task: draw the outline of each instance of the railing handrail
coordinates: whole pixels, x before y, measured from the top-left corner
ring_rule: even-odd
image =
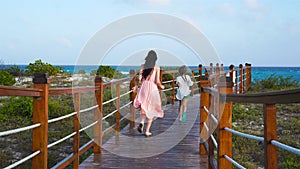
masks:
[[[300,93],[300,88],[296,89],[293,89],[281,91],[270,92],[266,92],[250,94],[241,94],[243,95],[237,94],[226,94],[221,96],[226,97],[226,101],[229,101],[237,103],[252,103],[271,104],[275,103],[280,104],[299,103],[300,103],[300,97],[295,97],[298,96]]]
[[[16,87],[12,86],[1,86],[0,84],[0,96],[23,96],[36,97],[40,96],[40,92],[42,91],[41,89],[31,88]]]
[[[262,137],[260,137],[248,134],[234,130],[226,127],[223,129],[229,132],[238,136],[244,137],[247,138],[261,142],[265,141],[264,140],[264,138]]]
[[[28,88],[20,87],[4,86],[0,86],[0,96],[17,96],[40,97],[46,97],[54,95],[78,94],[91,92],[95,92],[100,90],[97,82],[94,86],[87,86],[56,88],[47,88],[47,94],[43,96],[44,89],[40,88]],[[84,109],[75,111],[65,115],[51,119],[47,120],[48,125],[50,123],[57,122],[70,117],[76,118],[80,113],[84,113],[86,111],[90,111],[100,107],[97,105]],[[125,82],[129,82],[135,75],[131,74],[131,76],[123,78],[110,81],[111,82],[102,83],[102,88],[104,89],[110,87],[114,85],[119,85]],[[0,131],[1,135],[7,135],[32,129],[33,129],[42,125],[40,123],[36,123],[30,126],[1,132]],[[78,134],[76,131],[56,141],[47,145],[46,147],[50,148]],[[71,153],[73,154],[64,159],[61,163],[56,164],[55,167],[61,168],[62,167],[68,165],[71,161],[75,160],[75,153]],[[124,96],[129,94],[132,95],[133,91],[130,89],[129,91],[122,94],[121,95],[120,91],[116,97],[101,103],[104,105],[113,101],[119,102],[119,99]],[[101,119],[104,120],[113,114],[116,114],[120,110],[132,104],[133,100],[123,105],[118,104],[119,107],[111,113],[104,117]],[[94,145],[94,139],[93,139],[83,147],[79,147],[79,155]],[[98,125],[99,121],[95,121],[90,124],[78,130],[79,133],[89,128],[94,127]],[[31,158],[35,157],[31,155],[27,157],[9,166],[7,167],[14,167],[28,160],[27,158]],[[110,127],[103,131],[103,135],[105,135],[113,128],[118,127],[115,123],[114,125]],[[169,71],[163,71],[162,74],[174,74],[179,72],[176,70]],[[125,120],[130,115],[128,114],[118,120],[122,121]],[[37,79],[44,78],[48,79],[48,77],[40,74]],[[173,79],[163,83],[174,83],[174,77]],[[42,80],[42,84],[46,84],[50,81],[46,80]],[[167,90],[174,90],[177,88],[174,86]]]
[[[273,92],[266,92],[251,94],[245,94],[251,84],[251,67],[247,64],[245,70],[240,64],[239,69],[239,76],[236,77],[235,85],[230,85],[229,83],[223,84],[212,84],[208,82],[201,82],[207,85],[202,87],[201,98],[201,116],[200,130],[208,135],[208,140],[200,145],[200,153],[209,155],[209,164],[210,168],[215,168],[214,164],[211,163],[214,157],[213,155],[214,151],[212,147],[214,142],[213,133],[211,133],[207,123],[215,122],[212,118],[214,112],[209,112],[214,110],[219,117],[219,110],[224,109],[219,122],[219,128],[215,131],[219,132],[218,137],[218,141],[223,145],[217,147],[218,155],[218,159],[217,159],[219,168],[226,168],[233,165],[239,168],[245,168],[232,158],[232,134],[261,142],[264,144],[265,162],[265,168],[278,168],[277,150],[276,147],[289,151],[298,155],[300,155],[300,149],[295,148],[283,143],[279,142],[277,136],[276,113],[276,104],[283,104],[300,103],[300,88]],[[252,135],[237,131],[232,129],[232,103],[245,103],[264,104],[264,136],[262,137]],[[219,104],[215,99],[216,96]],[[210,107],[209,111],[207,107]]]
[[[38,88],[26,88],[22,87],[4,86],[0,86],[0,96],[14,96],[39,97],[47,97],[53,95],[76,94],[91,92],[95,92],[99,90],[99,87],[95,85],[95,86],[78,87],[58,88],[51,88],[47,89],[47,95],[41,93],[45,90]],[[71,117],[75,118],[78,114],[78,112],[83,113],[86,111],[90,111],[98,108],[98,104],[88,108],[76,111],[47,121],[48,124],[54,122],[55,122]],[[26,127],[24,127],[0,132],[0,136],[3,136],[25,131],[35,129],[41,126],[41,123],[35,123],[31,125]],[[102,83],[104,88],[110,87],[114,85],[119,85],[125,82],[130,81],[132,77],[127,77],[120,79],[114,80],[106,83]],[[56,141],[47,145],[47,149],[52,147],[68,139],[77,135],[77,132],[75,131]],[[34,153],[6,167],[7,168],[12,168],[17,166],[23,163],[31,158],[33,158],[42,151],[35,151],[39,153]],[[59,168],[68,165],[71,161],[75,160],[75,155],[73,152],[72,155],[67,158],[60,164],[55,166]],[[82,154],[92,146],[95,144],[90,141],[85,147],[79,147],[79,154]],[[78,130],[79,133],[88,128],[92,127],[98,123],[98,121],[96,121],[91,124]],[[132,89],[127,92],[119,95],[115,100],[119,99],[124,96],[132,93]],[[122,109],[129,105],[133,102],[129,100],[129,102],[117,109]],[[48,80],[46,80],[41,83],[43,84],[47,84]],[[47,78],[47,76],[42,76],[42,78]],[[121,121],[125,119],[122,117]],[[37,99],[40,100],[42,99]]]
[[[113,112],[113,114],[117,113],[116,115],[117,123],[103,131],[101,127],[101,137],[114,128],[118,128],[120,126],[119,122],[126,118],[119,118],[119,111],[127,106],[131,105],[131,110],[133,109],[132,104],[134,94],[131,87],[135,85],[134,80],[136,76],[135,72],[131,72],[129,77],[124,78],[105,83],[104,82],[98,83],[95,82],[95,86],[80,87],[64,88],[51,88],[47,90],[47,95],[77,94],[89,92],[100,92],[104,89],[115,85],[117,86],[125,82],[130,82],[130,88],[128,92],[121,94],[120,91],[117,91],[117,96],[108,101],[104,102],[100,99],[102,101],[100,106],[98,103],[96,108],[95,106],[81,110],[76,110],[71,114],[56,118],[48,121],[57,121],[69,117],[74,116],[75,119],[77,114],[83,113],[84,110],[89,111],[95,108],[99,109],[101,113],[103,104],[107,102],[116,101],[117,108]],[[23,96],[41,97],[44,91],[43,89],[33,88],[2,87],[0,85],[0,96],[7,94],[10,96]],[[198,86],[198,88],[193,90],[197,90],[206,92],[210,92],[212,97],[217,96],[218,90],[214,88],[205,87],[201,87],[203,78],[205,78],[202,73],[202,66],[198,65],[200,67],[191,69],[193,74],[193,79]],[[95,143],[98,139],[94,138],[89,142],[82,147],[78,147],[79,150],[70,156],[63,162],[59,165],[54,165],[60,168],[69,164],[74,160],[78,158],[81,154],[93,146],[97,146]],[[102,126],[102,120],[109,117],[102,117],[102,113],[100,116],[101,118],[84,127],[81,129],[79,129],[63,138],[55,142],[50,144],[51,147],[73,136],[75,137],[77,135],[85,129],[92,127],[96,127],[100,125]],[[218,79],[220,75],[224,75],[229,71],[224,71],[222,67],[211,67],[209,72],[211,72],[209,79],[213,86],[217,86]],[[247,88],[249,77],[247,73],[247,69],[241,68],[242,75],[236,77],[243,82],[237,81],[235,85],[240,84],[236,87],[243,92],[239,93],[244,93]],[[172,94],[171,98],[173,104],[174,98],[174,90],[177,88],[174,86],[175,74],[179,72],[176,70],[169,71],[165,71],[161,72],[161,75],[166,74],[172,74],[172,80],[165,81],[164,84],[170,83],[171,87],[164,90],[167,91],[172,90]],[[130,93],[131,100],[123,105],[124,106],[120,105],[120,98]],[[241,95],[227,94],[225,99],[228,101],[235,101],[234,99],[240,98]],[[294,94],[298,94],[300,90],[292,90],[289,92],[282,92],[282,96],[288,95],[289,97]],[[214,138],[211,138],[213,143],[218,147],[219,147]],[[199,76],[194,76],[194,71],[198,70]],[[215,122],[216,120],[211,112],[210,114]],[[252,94],[252,97],[258,97],[258,95]],[[101,142],[97,149],[101,148],[102,142]],[[133,113],[130,120],[134,119],[134,115]],[[206,123],[201,123],[207,127]],[[6,90],[10,91],[5,93]],[[237,74],[238,74],[238,70],[236,70]],[[127,117],[129,114],[124,116]],[[273,93],[272,95],[277,95]],[[243,76],[243,78],[239,77]]]

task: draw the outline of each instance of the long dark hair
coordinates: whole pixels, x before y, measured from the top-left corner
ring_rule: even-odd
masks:
[[[155,51],[154,50],[150,50],[147,55],[145,59],[144,69],[142,73],[142,77],[145,79],[147,78],[154,68],[157,58],[157,55]]]

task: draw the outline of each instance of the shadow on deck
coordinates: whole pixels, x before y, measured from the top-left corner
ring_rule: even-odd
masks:
[[[178,116],[178,109],[179,103],[177,102],[173,105],[164,106],[165,116],[164,118],[155,120],[152,126],[151,131],[153,135],[150,137],[146,137],[142,134],[137,132],[136,128],[132,129],[127,127],[122,130],[119,136],[115,136],[113,137],[103,145],[103,150],[101,154],[93,154],[80,164],[80,168],[84,169],[101,168],[152,168],[157,168],[155,169],[164,168],[208,168],[207,157],[208,156],[199,154],[199,136],[200,130],[199,123],[200,125],[199,108],[199,95],[192,96],[189,101],[186,122],[179,122],[177,118]]]

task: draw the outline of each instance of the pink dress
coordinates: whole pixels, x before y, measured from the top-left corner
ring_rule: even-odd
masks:
[[[155,67],[152,72],[147,79],[143,79],[142,84],[140,87],[139,91],[134,101],[134,105],[136,108],[140,107],[141,109],[141,115],[145,115],[148,119],[151,119],[162,118],[164,115],[161,104],[161,100],[158,88],[156,82],[156,73],[158,73]]]

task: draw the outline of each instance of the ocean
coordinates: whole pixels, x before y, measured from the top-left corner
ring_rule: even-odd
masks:
[[[283,78],[287,77],[291,77],[291,79],[300,81],[300,67],[259,67],[253,66],[251,67],[252,73],[252,80],[256,79],[259,80],[264,79],[272,75],[277,76],[282,76]],[[75,73],[79,71],[80,70],[84,70],[88,74],[92,72],[93,70],[97,70],[99,66],[93,65],[95,66],[79,65],[54,65],[64,68],[64,72],[65,71],[69,73]],[[140,68],[137,66],[110,66],[115,69],[126,75],[128,75],[130,70],[132,69],[136,70]],[[23,71],[24,71],[27,65],[16,65]],[[224,70],[228,70],[228,66],[224,66]],[[198,67],[196,66],[190,66],[188,67],[193,68]],[[6,68],[11,66],[13,65],[5,65]]]

